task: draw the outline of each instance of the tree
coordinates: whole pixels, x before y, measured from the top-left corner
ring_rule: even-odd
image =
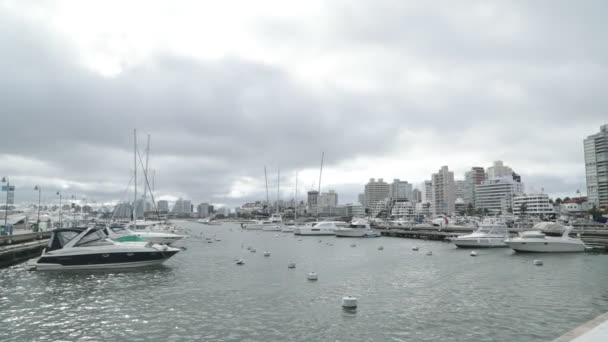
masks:
[[[508,213],[512,214],[513,213],[513,209],[510,205],[507,210]]]
[[[489,213],[489,209],[487,208],[483,208],[483,212],[484,216],[487,216]]]
[[[525,216],[525,214],[527,210],[527,205],[526,203],[522,203],[520,206],[520,216]]]
[[[562,199],[560,198],[556,198],[555,200],[555,204],[558,205],[560,205],[562,203]]]
[[[467,205],[466,214],[469,216],[473,216],[475,213],[475,211],[472,203],[470,203]]]

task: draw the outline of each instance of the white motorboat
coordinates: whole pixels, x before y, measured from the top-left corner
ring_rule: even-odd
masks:
[[[209,217],[209,218],[200,219],[195,222],[203,224],[208,225],[221,225],[221,222],[213,220]]]
[[[277,214],[273,214],[271,217],[266,220],[258,220],[251,223],[245,223],[241,224],[241,227],[246,230],[252,230],[275,231],[281,231],[282,227],[282,220],[281,215]]]
[[[303,226],[296,226],[294,229],[294,235],[311,236],[331,236],[336,235],[334,231],[338,228],[338,224],[341,224],[333,221],[324,221],[320,222],[315,222],[309,223]]]
[[[117,224],[112,224],[103,230],[110,239],[120,242],[142,241],[160,244],[171,244],[184,238],[184,235],[180,235],[166,232],[154,231],[143,231],[139,230],[135,231],[131,230],[130,226],[126,226]]]
[[[480,225],[478,229],[471,234],[456,237],[450,240],[458,247],[465,248],[492,247],[508,247],[504,241],[508,238],[508,227],[502,222],[487,222]]]
[[[352,221],[348,227],[339,227],[334,230],[336,237],[378,237],[382,234],[372,229],[368,221],[364,219],[357,219]]]
[[[161,264],[181,250],[179,249],[157,244],[141,242],[122,243],[111,240],[103,233],[101,228],[95,227],[87,228],[63,228],[54,230],[47,246],[40,257],[31,260],[27,263],[32,269],[41,271],[52,270],[86,270],[142,267]]]
[[[519,236],[506,240],[505,243],[516,252],[584,252],[587,248],[583,241],[579,238],[573,238],[568,236],[574,227],[564,227],[564,230],[561,236],[556,237],[552,236],[548,236],[544,233],[536,230],[532,231],[526,231],[519,234]]]

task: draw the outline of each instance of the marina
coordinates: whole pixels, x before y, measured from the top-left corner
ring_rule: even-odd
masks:
[[[240,341],[284,340],[289,341],[320,340],[415,341],[550,341],[607,311],[608,301],[603,285],[608,281],[608,254],[550,254],[542,255],[543,267],[533,265],[538,256],[514,253],[508,248],[479,250],[473,259],[469,252],[443,242],[392,238],[356,239],[356,248],[350,247],[354,240],[331,237],[320,238],[244,230],[236,223],[224,223],[220,226],[207,226],[192,222],[177,222],[176,226],[191,233],[183,242],[186,249],[160,266],[131,270],[52,272],[29,272],[23,263],[0,270],[0,283],[5,290],[0,300],[0,319],[12,328],[0,332],[1,341],[46,340],[138,340],[188,341],[211,340]],[[568,315],[554,314],[564,307],[556,298],[568,298]],[[247,246],[267,253],[249,253]],[[356,309],[352,300],[344,302],[347,297],[357,298]],[[222,240],[206,244],[207,237]],[[307,280],[312,272],[316,281]]]

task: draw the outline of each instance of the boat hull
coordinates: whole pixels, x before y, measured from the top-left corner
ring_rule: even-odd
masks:
[[[380,236],[380,233],[370,229],[342,229],[344,230],[339,229],[334,231],[336,237],[355,237],[359,238],[378,237]]]
[[[335,234],[333,230],[315,230],[305,229],[295,230],[294,233],[295,235],[306,236],[334,236]]]
[[[512,249],[517,252],[549,253],[583,252],[586,250],[586,246],[583,244],[564,241],[552,242],[540,241],[536,242],[526,241],[506,241],[507,245]]]
[[[468,238],[462,239],[457,238],[451,240],[457,247],[462,248],[505,248],[509,246],[504,242],[504,238]]]
[[[97,253],[74,255],[50,255],[46,254],[37,259],[37,261],[31,265],[37,270],[41,271],[62,270],[82,270],[107,269],[132,268],[150,266],[161,264],[177,253],[179,251],[151,251],[149,252],[131,252]]]

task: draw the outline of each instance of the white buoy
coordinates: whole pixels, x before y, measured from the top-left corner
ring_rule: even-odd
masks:
[[[382,246],[378,247],[378,250],[382,251],[384,248],[385,247]]]
[[[264,254],[265,257],[269,257],[270,255],[271,254],[267,251],[265,251]]]
[[[426,254],[427,255],[431,256],[432,255],[432,251],[427,251]]]
[[[471,251],[470,256],[473,256],[474,257],[478,255],[476,251]]]
[[[236,262],[237,265],[243,265],[244,263],[245,262],[241,259],[238,259]]]
[[[537,259],[533,261],[534,265],[541,266],[543,265],[543,261],[538,259]]]
[[[311,272],[307,275],[307,279],[313,281],[319,280],[318,279],[318,277],[316,273],[315,272]]]
[[[302,239],[300,238],[298,238],[298,241],[302,241]]]
[[[414,251],[418,251],[420,249],[416,246],[415,246],[411,249]]]
[[[296,267],[296,266],[295,262],[289,262],[287,266],[288,266],[288,268],[292,269]]]
[[[350,245],[350,247],[356,247],[357,245],[353,243],[353,244]]]
[[[347,296],[342,298],[342,307],[345,308],[349,309],[353,309],[357,307],[357,298],[351,296]]]

